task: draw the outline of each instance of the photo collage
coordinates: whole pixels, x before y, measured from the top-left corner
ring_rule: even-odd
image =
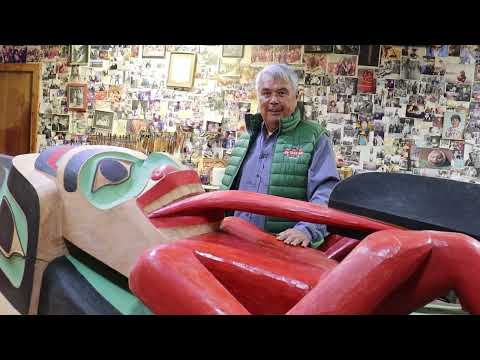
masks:
[[[207,161],[225,164],[240,133],[245,130],[244,115],[258,110],[254,77],[266,65],[272,63],[287,63],[294,69],[299,79],[299,100],[303,105],[305,119],[318,122],[328,130],[334,147],[338,168],[353,168],[353,173],[365,171],[406,172],[422,175],[446,177],[461,181],[480,182],[480,45],[425,45],[419,46],[379,45],[61,45],[0,45],[0,63],[42,63],[41,96],[38,137],[39,152],[49,145],[67,143],[92,143],[95,136],[125,137],[158,136],[187,165],[198,166]],[[192,64],[188,71],[181,73],[174,67],[172,54]],[[183,79],[186,86],[172,86],[172,80]]]

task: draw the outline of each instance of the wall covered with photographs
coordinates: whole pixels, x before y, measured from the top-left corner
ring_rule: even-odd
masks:
[[[40,150],[49,145],[67,142],[107,143],[138,148],[143,151],[170,151],[186,164],[196,167],[208,178],[207,169],[224,165],[239,133],[244,130],[243,115],[257,110],[254,78],[265,64],[280,62],[290,64],[300,77],[300,100],[304,103],[305,118],[322,123],[329,130],[339,166],[353,168],[355,172],[368,171],[408,172],[430,176],[439,176],[480,183],[480,45],[443,45],[421,46],[373,45],[266,45],[256,46],[226,45],[222,46],[184,45],[82,45],[15,46],[0,45],[0,62],[30,63],[41,62],[43,66],[39,132]]]

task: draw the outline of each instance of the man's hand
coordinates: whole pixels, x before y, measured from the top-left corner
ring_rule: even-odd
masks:
[[[304,247],[308,246],[310,242],[310,240],[307,235],[303,232],[299,230],[292,228],[290,228],[278,234],[277,237],[278,240],[284,241],[285,244],[296,246],[300,245]]]

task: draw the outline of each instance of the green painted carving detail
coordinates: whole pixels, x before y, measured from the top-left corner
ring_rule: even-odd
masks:
[[[16,230],[23,250],[26,256],[28,256],[28,228],[26,216],[10,192],[7,185],[7,180],[9,173],[5,177],[5,181],[0,186],[0,200],[4,197],[8,200],[14,220]],[[18,255],[14,255],[9,258],[4,257],[0,252],[0,268],[7,278],[15,288],[19,288],[22,281],[25,269],[25,259]]]
[[[143,191],[148,181],[153,170],[167,164],[178,167],[177,163],[173,159],[167,155],[162,153],[152,153],[146,160],[141,160],[129,154],[120,152],[108,151],[93,156],[84,163],[80,171],[79,178],[80,190],[89,202],[94,206],[103,210],[112,208],[123,203],[128,200],[137,196]],[[130,170],[130,177],[125,181],[119,184],[106,186],[99,189],[94,193],[91,191],[98,163],[102,160],[108,158],[129,161],[133,163]]]

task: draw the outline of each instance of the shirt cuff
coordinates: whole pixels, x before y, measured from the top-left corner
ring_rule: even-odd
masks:
[[[309,246],[314,248],[318,248],[324,241],[327,234],[326,225],[315,224],[303,222],[299,222],[293,227],[297,230],[302,231],[306,235],[309,240]]]

